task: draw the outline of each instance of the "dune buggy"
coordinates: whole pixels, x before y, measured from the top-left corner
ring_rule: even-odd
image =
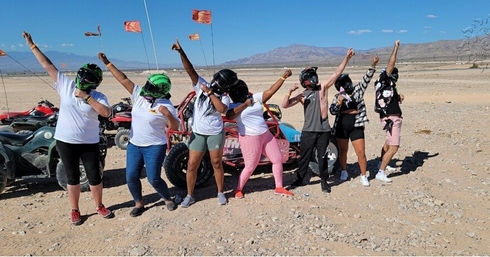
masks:
[[[186,175],[188,155],[188,151],[187,142],[190,137],[191,131],[191,122],[195,97],[195,92],[191,91],[180,104],[176,106],[181,123],[179,130],[167,130],[167,134],[169,141],[167,145],[168,149],[168,153],[164,162],[165,173],[170,182],[178,187],[186,188]],[[264,117],[271,132],[278,141],[282,155],[284,165],[295,165],[298,160],[300,151],[299,144],[301,133],[289,124],[280,121],[282,114],[278,105],[272,104],[264,104]],[[223,117],[225,132],[225,141],[223,153],[223,160],[225,171],[230,172],[241,170],[245,166],[238,139],[238,130],[235,121],[227,119]],[[213,169],[208,155],[205,155],[198,169],[196,184],[197,187],[205,184],[213,176]],[[327,150],[329,174],[338,169],[339,165],[337,145],[335,139],[331,140]],[[318,164],[312,161],[309,166],[312,172],[317,175],[319,174]],[[271,165],[270,159],[262,155],[259,165]]]

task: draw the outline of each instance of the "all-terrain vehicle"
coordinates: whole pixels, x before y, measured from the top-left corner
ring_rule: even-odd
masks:
[[[130,129],[132,117],[131,116],[132,104],[130,98],[122,98],[123,101],[116,104],[111,107],[111,116],[105,117],[99,116],[100,125],[101,133],[103,133],[110,138],[114,137],[114,141],[115,145],[124,150],[126,149],[129,142]],[[105,133],[106,131],[117,130],[116,134]]]
[[[2,114],[0,114],[0,124],[7,125],[14,121],[14,119],[22,117],[30,117],[35,116],[39,117],[48,116],[54,113],[59,111],[59,108],[55,107],[52,103],[47,100],[43,100],[39,102],[38,102],[36,106],[34,108],[21,112],[6,112]]]
[[[195,99],[195,91],[189,93],[177,107],[181,128],[177,131],[171,129],[167,130],[167,135],[169,139],[167,146],[169,150],[164,162],[164,166],[167,178],[177,187],[186,188],[186,175],[188,155],[188,151],[187,142],[191,133],[190,121],[192,116],[193,108],[193,102]],[[283,163],[288,166],[294,166],[297,162],[300,152],[299,147],[301,132],[297,130],[289,124],[281,122],[277,117],[282,115],[279,106],[270,104],[271,105],[264,104],[264,117],[271,132],[277,139],[283,156]],[[238,133],[236,122],[223,117],[225,132],[225,141],[223,153],[223,160],[225,171],[235,171],[245,166],[238,139]],[[205,155],[198,170],[196,186],[202,186],[212,177],[213,171],[209,157]],[[335,139],[332,139],[328,147],[328,166],[330,174],[339,167],[338,150]],[[314,174],[319,174],[318,163],[311,162],[309,167]],[[270,159],[262,155],[259,165],[271,165]],[[269,106],[273,107],[273,112]]]
[[[21,116],[15,117],[9,125],[4,126],[0,127],[0,131],[5,132],[9,132],[21,134],[29,134],[37,130],[42,127],[47,126],[55,127],[57,122],[58,116],[58,112],[55,112],[47,116]]]
[[[0,193],[4,190],[7,185],[15,181],[16,178],[32,177],[45,178],[56,177],[59,185],[66,190],[66,175],[63,166],[56,148],[56,140],[54,139],[55,127],[45,126],[29,134],[21,134],[6,132],[0,132]],[[89,189],[88,180],[83,165],[79,165],[81,173],[80,178],[81,191],[86,191]],[[107,147],[105,136],[101,136],[100,149],[102,171],[104,166]]]

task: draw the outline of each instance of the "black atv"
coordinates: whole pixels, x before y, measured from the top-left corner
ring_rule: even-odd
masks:
[[[56,148],[56,140],[54,139],[55,127],[45,126],[31,133],[20,134],[8,132],[0,132],[0,193],[4,190],[7,185],[15,181],[16,178],[34,177],[45,178],[56,177],[60,186],[66,190],[66,175],[64,171],[63,166]],[[101,135],[100,149],[101,161],[100,165],[103,170],[107,148],[107,141],[105,137]],[[89,186],[84,167],[80,164],[80,182],[81,190],[85,191],[89,190]]]

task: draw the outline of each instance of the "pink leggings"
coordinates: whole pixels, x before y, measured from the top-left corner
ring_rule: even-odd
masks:
[[[276,188],[283,187],[282,182],[283,167],[282,164],[282,157],[278,143],[272,134],[268,131],[267,131],[261,135],[239,136],[239,140],[240,146],[244,160],[245,166],[240,175],[237,188],[238,190],[242,190],[248,180],[259,163],[262,153],[269,158],[272,163],[273,174]]]

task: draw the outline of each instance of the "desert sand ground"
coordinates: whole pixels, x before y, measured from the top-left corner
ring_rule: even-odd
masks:
[[[490,123],[490,70],[467,69],[469,65],[445,64],[400,64],[399,89],[406,99],[402,106],[403,111],[402,144],[393,164],[398,170],[391,173],[393,184],[383,184],[373,179],[369,188],[360,185],[357,159],[352,149],[348,155],[350,180],[343,183],[337,183],[337,173],[332,179],[332,194],[321,193],[318,177],[311,184],[294,190],[295,196],[288,198],[273,194],[273,179],[270,173],[255,174],[245,187],[245,199],[230,198],[237,181],[237,174],[227,174],[225,182],[230,204],[220,207],[215,197],[216,189],[213,181],[195,193],[199,201],[188,209],[179,208],[170,213],[147,181],[143,180],[143,191],[149,210],[136,219],[128,216],[133,204],[124,180],[125,152],[114,147],[108,150],[104,180],[104,202],[115,214],[115,219],[107,220],[97,216],[89,192],[82,193],[80,202],[81,212],[86,220],[81,226],[73,227],[69,221],[70,210],[67,193],[61,190],[54,179],[19,180],[10,186],[0,196],[0,255],[490,255],[490,249],[490,146],[488,127]],[[54,90],[35,77],[4,77],[10,110],[24,110],[30,108],[40,99],[48,99],[58,105],[59,100]],[[373,107],[374,93],[372,81],[365,96],[370,122],[366,128],[366,150],[368,168],[373,178],[384,135]],[[253,92],[265,90],[284,72],[278,68],[259,69],[237,69],[238,76],[247,82]],[[181,70],[168,70],[173,83],[172,100],[177,104],[191,88],[189,77]],[[107,95],[111,104],[128,95],[110,74],[106,74],[100,90]],[[303,121],[303,111],[299,105],[283,111],[283,120],[300,129]],[[280,104],[287,91],[296,82],[300,68],[294,68],[293,75],[269,102]],[[354,81],[360,80],[367,67],[346,67]],[[145,83],[145,75],[128,71],[127,76],[136,83]],[[320,79],[326,79],[335,67],[321,67],[319,71]],[[285,186],[294,180],[293,170],[284,173]],[[203,77],[210,79],[212,71],[199,70]],[[185,194],[183,190],[170,185],[174,193]],[[331,88],[328,95],[331,100],[336,89]],[[5,99],[1,98],[0,107],[5,110]],[[51,81],[47,75],[44,80]]]

